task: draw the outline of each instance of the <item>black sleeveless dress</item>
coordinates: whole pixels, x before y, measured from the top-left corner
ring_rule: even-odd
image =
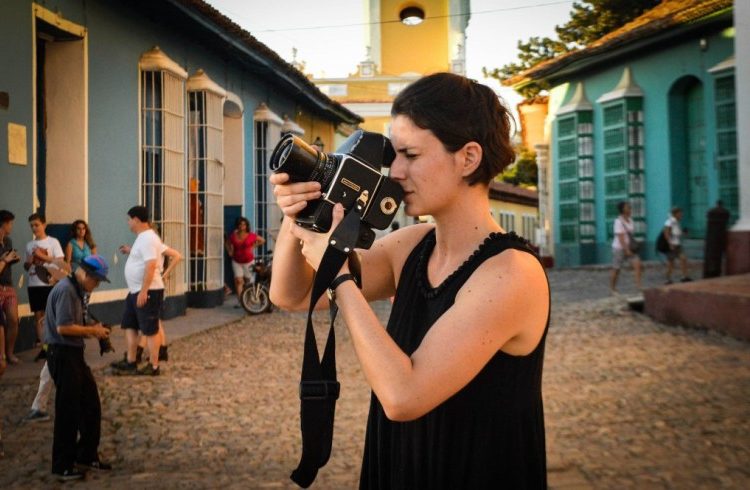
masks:
[[[361,489],[546,489],[545,437],[541,386],[545,338],[549,324],[549,319],[540,343],[529,356],[512,356],[499,351],[468,385],[437,407],[417,420],[406,422],[390,422],[374,392],[371,399],[360,484]],[[432,325],[454,302],[457,292],[483,261],[510,248],[533,253],[525,240],[514,234],[492,233],[464,263],[436,288],[431,288],[427,278],[427,263],[435,245],[435,233],[432,229],[407,258],[400,278],[387,329],[398,345],[409,355],[415,351]]]

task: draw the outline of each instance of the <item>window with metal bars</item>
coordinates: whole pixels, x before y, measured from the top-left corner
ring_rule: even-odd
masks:
[[[266,243],[256,248],[256,257],[266,260],[272,251],[271,244],[278,235],[283,216],[276,205],[270,184],[268,180],[270,156],[281,135],[281,127],[272,121],[264,120],[255,120],[254,152],[255,158],[255,176],[254,180],[255,204],[253,225],[256,234],[266,239]]]
[[[719,195],[725,207],[731,213],[731,223],[739,217],[739,200],[737,170],[737,142],[736,119],[735,84],[734,72],[733,71],[723,71],[715,80],[715,89],[717,156]]]
[[[634,227],[634,234],[643,240],[645,236],[645,183],[643,161],[643,126],[642,97],[623,97],[605,104],[603,111],[604,170],[605,212],[606,227],[608,240],[614,239],[614,222],[618,215],[617,204],[622,201],[630,202]]]
[[[589,243],[595,241],[595,219],[593,211],[594,199],[594,187],[593,182],[594,174],[593,151],[593,111],[583,110],[567,114],[559,118],[557,124],[557,155],[559,171],[558,179],[559,197],[560,239],[562,243]]]
[[[223,282],[222,276],[223,244],[223,96],[207,90],[188,91],[189,114],[188,129],[189,133],[188,164],[189,198],[189,286],[191,291],[207,291],[221,289]]]
[[[147,208],[154,227],[164,243],[184,254],[186,250],[185,175],[185,79],[167,70],[142,70],[140,83],[141,117],[141,203]],[[174,271],[171,280],[166,282],[166,295],[185,293],[185,265],[181,262]]]

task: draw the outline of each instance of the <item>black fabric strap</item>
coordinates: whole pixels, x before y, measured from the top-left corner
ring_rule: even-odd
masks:
[[[330,327],[322,359],[319,357],[312,319],[312,314],[319,299],[333,283],[341,268],[350,256],[354,257],[354,249],[361,224],[361,210],[355,206],[344,218],[333,234],[314,278],[308,314],[300,385],[299,389],[301,404],[300,414],[302,438],[302,455],[298,466],[289,477],[301,487],[306,488],[310,486],[316,477],[319,469],[327,463],[331,451],[336,401],[339,395],[340,387],[336,374],[334,322],[338,311],[334,301],[330,301]],[[351,259],[353,275],[359,276],[359,262]],[[362,283],[355,277],[356,284]]]

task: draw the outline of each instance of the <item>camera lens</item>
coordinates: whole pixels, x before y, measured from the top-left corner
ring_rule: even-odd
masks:
[[[324,189],[329,185],[335,173],[338,163],[337,159],[318,150],[297,137],[289,134],[283,137],[274,150],[271,156],[270,169],[276,173],[288,173],[291,182],[301,182],[318,181]]]

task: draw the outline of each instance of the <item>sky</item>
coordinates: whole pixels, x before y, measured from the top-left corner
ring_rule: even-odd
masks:
[[[307,72],[317,77],[344,77],[356,71],[356,66],[365,56],[367,42],[365,38],[364,19],[364,0],[206,0],[289,62],[293,61],[293,48],[297,50],[296,59],[305,63]],[[482,67],[495,68],[516,60],[517,42],[533,36],[554,36],[554,27],[567,21],[573,0],[470,0],[470,8],[472,12],[467,30],[467,44],[466,48],[467,76],[490,86],[502,96],[512,109],[522,99],[510,89],[501,87],[498,81],[482,77]]]

